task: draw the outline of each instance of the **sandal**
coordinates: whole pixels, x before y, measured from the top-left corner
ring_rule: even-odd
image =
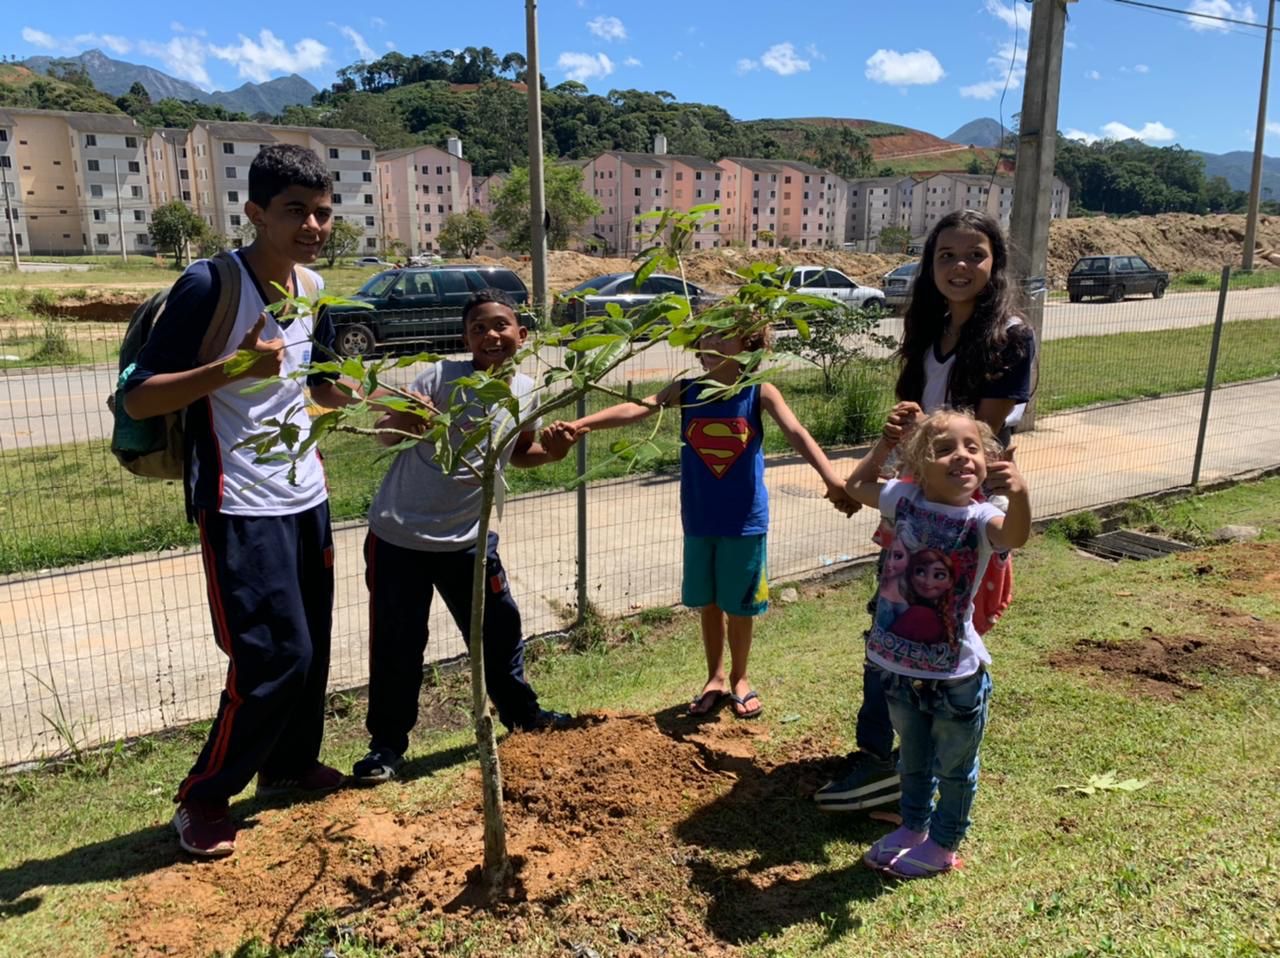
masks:
[[[722,706],[725,700],[729,695],[726,691],[719,689],[707,689],[692,699],[688,707],[689,716],[701,717],[710,714]]]
[[[922,842],[911,844],[901,844],[901,840],[893,838],[902,829],[898,829],[883,836],[873,844],[863,856],[863,863],[874,871],[883,872],[889,870],[896,860],[905,853],[909,852]]]
[[[764,707],[755,690],[751,690],[743,697],[732,693],[728,696],[734,706],[733,711],[736,718],[744,720],[755,720],[763,713]],[[760,702],[760,707],[752,711],[746,711],[747,703],[753,700]]]
[[[961,861],[957,858],[950,863],[940,865],[914,857],[911,849],[900,854],[881,870],[885,875],[902,880],[911,880],[942,875],[961,867]],[[903,866],[908,867],[910,871],[903,870]]]

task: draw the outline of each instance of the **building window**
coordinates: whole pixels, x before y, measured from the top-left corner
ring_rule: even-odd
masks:
[[[128,172],[133,173],[141,173],[140,163],[136,161],[128,161]]]
[[[366,248],[376,248],[377,244],[377,239],[374,237],[366,237]]]
[[[99,184],[90,184],[90,196],[97,198],[103,198],[103,186]]]
[[[341,178],[340,171],[330,171],[333,182],[340,182]]]
[[[88,172],[100,172],[100,161],[95,159],[90,159],[86,161],[86,168]]]
[[[366,149],[361,150],[361,159],[367,161],[371,159],[370,151]]]
[[[141,198],[143,195],[143,187],[134,185],[130,188],[131,192],[131,196],[134,198]]]
[[[372,173],[368,171],[362,171],[362,181],[367,183],[372,182]]]
[[[224,167],[224,177],[230,179],[235,179],[237,176],[237,167]]]
[[[328,155],[330,159],[339,159],[339,150],[335,148],[329,148]]]
[[[95,241],[96,245],[103,246],[109,245],[109,234],[95,234]]]
[[[98,222],[105,222],[106,218],[105,211],[100,209],[94,209],[92,212],[93,221]]]
[[[84,138],[84,143],[85,147],[97,147],[96,135],[90,134],[86,134]]]
[[[375,226],[375,217],[370,215],[365,217],[365,224],[367,227],[371,227]]]
[[[231,214],[229,218],[230,225],[233,227],[237,227],[241,226],[242,218],[240,214]]]
[[[181,194],[183,202],[191,202],[191,195],[190,191],[183,190]]]
[[[372,194],[364,194],[363,199],[365,205],[373,205],[374,199]]]
[[[683,180],[683,171],[676,171],[675,176],[675,180],[678,182]],[[695,173],[695,178],[701,179],[701,173]]]
[[[146,212],[143,210],[133,210],[133,216],[134,222],[142,223],[146,223]]]
[[[145,233],[141,233],[136,235],[136,245],[141,248],[150,247],[150,242],[149,235]]]
[[[441,165],[437,165],[435,169],[436,175],[443,175],[443,168]]]
[[[342,204],[343,200],[342,196],[339,194],[333,194],[332,200],[335,205],[339,205]]]

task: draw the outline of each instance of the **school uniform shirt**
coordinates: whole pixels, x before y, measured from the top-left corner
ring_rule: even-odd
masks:
[[[477,540],[482,491],[479,479],[460,462],[451,475],[443,471],[434,458],[435,444],[424,441],[398,453],[375,495],[369,514],[370,530],[377,538],[403,548],[432,552],[457,551],[470,547]],[[450,443],[458,449],[479,420],[483,420],[497,404],[485,407],[468,387],[455,387],[456,380],[476,373],[472,360],[444,360],[431,365],[414,382],[410,389],[428,397],[439,411],[464,402],[468,408],[449,431]],[[466,452],[465,460],[478,470],[492,442],[506,439],[517,425],[508,411],[501,409],[490,426],[490,438]],[[527,420],[536,408],[535,383],[526,375],[516,372],[509,385],[518,401],[522,420]],[[515,448],[514,440],[505,446],[499,461],[497,481],[501,486],[503,472]],[[541,428],[537,419],[528,429]]]
[[[990,664],[990,656],[973,623],[974,597],[993,550],[986,531],[989,521],[1004,514],[988,502],[974,502],[958,507],[926,501],[920,485],[891,479],[881,490],[879,506],[882,516],[894,526],[896,543],[907,555],[905,563],[891,559],[882,568],[874,623],[867,642],[867,659],[886,670],[915,678],[938,679],[963,678]]]
[[[767,534],[769,518],[768,493],[764,482],[763,435],[760,386],[749,386],[726,398],[704,400],[700,397],[711,387],[692,381],[684,381],[681,397],[682,436],[681,459],[681,501],[683,529],[687,536],[743,536]]]
[[[1032,337],[1031,348],[1022,360],[1010,368],[1000,378],[987,383],[981,398],[1010,399],[1017,403],[1006,419],[1005,428],[1010,431],[1014,430],[1024,414],[1027,402],[1030,398],[1036,346]],[[940,351],[940,343],[936,341],[926,354],[924,364],[924,384],[920,405],[927,414],[950,404],[949,383],[956,356],[954,351],[944,356]],[[1018,325],[1023,321],[1016,317],[1009,320],[1006,328]]]
[[[305,388],[299,380],[283,378],[309,365],[315,348],[321,356],[330,354],[334,340],[333,322],[322,313],[318,320],[307,312],[279,322],[269,314],[260,337],[285,340],[281,380],[259,391],[246,391],[263,383],[255,377],[229,382],[186,408],[185,416],[186,465],[184,479],[189,507],[239,516],[279,516],[300,513],[327,500],[327,490],[321,459],[314,447],[297,460],[294,480],[289,479],[289,462],[258,463],[255,450],[235,447],[247,437],[270,428],[264,424],[273,419],[298,427],[298,445],[310,434]],[[193,262],[172,287],[160,318],[139,355],[137,363],[125,386],[126,392],[156,374],[186,371],[196,366],[200,344],[212,320],[220,292],[218,274],[208,260]],[[239,253],[234,257],[241,271],[240,299],[233,328],[219,357],[229,356],[250,331],[268,304],[264,290]],[[336,377],[317,375],[307,377],[308,386]],[[283,442],[272,447],[272,454],[291,455]],[[320,276],[310,273],[315,289],[324,287]]]

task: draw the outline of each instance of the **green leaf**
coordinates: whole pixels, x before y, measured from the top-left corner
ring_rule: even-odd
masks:
[[[569,350],[574,353],[581,353],[601,347],[613,344],[624,338],[618,334],[601,333],[582,337],[570,344]]]

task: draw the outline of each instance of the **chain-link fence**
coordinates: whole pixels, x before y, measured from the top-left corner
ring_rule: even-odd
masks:
[[[22,762],[66,749],[144,733],[213,714],[227,663],[212,641],[201,562],[177,484],[141,481],[121,471],[108,451],[110,420],[102,401],[112,387],[121,324],[98,322],[89,308],[75,321],[54,302],[44,316],[0,324],[0,398],[0,766]],[[1161,298],[1133,293],[1121,301],[1070,302],[1064,292],[1049,292],[1045,301],[1033,430],[1014,436],[1038,517],[1061,513],[1280,464],[1280,427],[1271,413],[1280,403],[1280,287],[1218,289],[1219,277],[1183,278]],[[605,463],[614,433],[590,435],[585,465],[600,475],[585,488],[585,514],[578,490],[564,490],[576,471],[575,457],[537,471],[508,470],[511,488],[500,523],[501,550],[530,635],[560,630],[577,615],[580,574],[586,600],[610,616],[679,602],[681,561],[676,423],[668,415],[654,434],[663,451],[642,475]],[[829,569],[872,553],[870,511],[844,520],[822,499],[822,482],[766,424],[767,480],[771,496],[770,575],[774,584]],[[367,617],[362,555],[363,515],[388,461],[368,438],[343,436],[330,443],[325,456],[335,520],[338,582],[331,682],[335,688],[358,687],[366,677]],[[876,433],[892,400],[892,374],[879,350],[867,348],[868,357],[824,374],[795,357],[782,358],[773,377],[800,419],[847,473],[859,441]],[[642,397],[692,365],[690,356],[658,345],[617,373],[612,388]],[[461,639],[440,602],[432,608],[430,656],[444,659],[462,653]],[[882,332],[900,334],[901,318],[883,320]],[[1214,365],[1215,319],[1222,317]]]

